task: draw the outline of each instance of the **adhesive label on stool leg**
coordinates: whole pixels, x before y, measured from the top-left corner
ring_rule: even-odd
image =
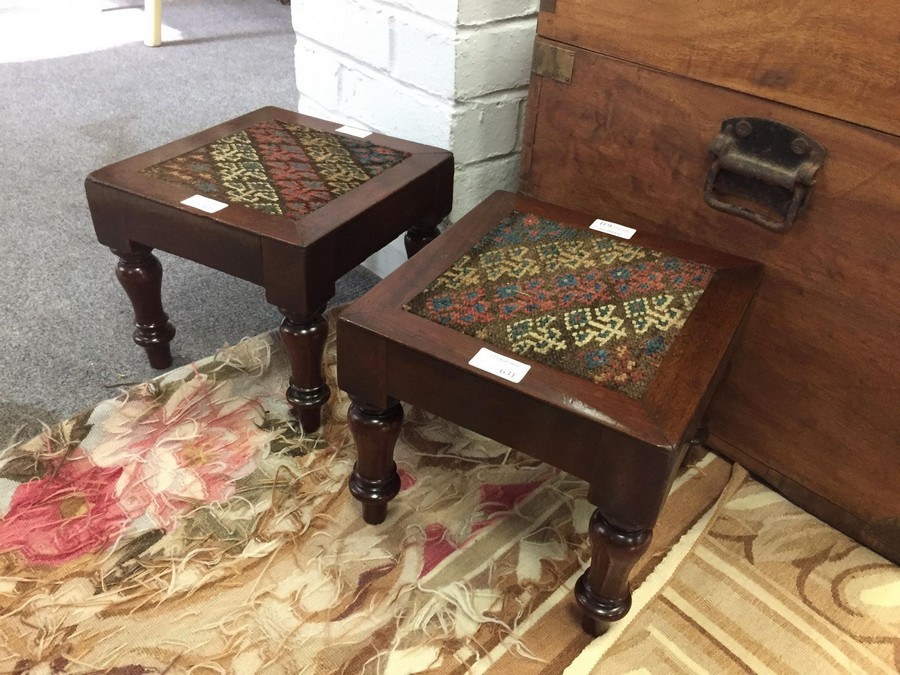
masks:
[[[530,369],[530,365],[519,362],[485,348],[481,348],[477,354],[469,361],[470,365],[517,384],[521,381]]]
[[[343,126],[336,129],[336,132],[352,136],[359,138],[365,138],[371,135],[373,132],[348,126]]]
[[[626,239],[631,239],[636,232],[635,229],[615,223],[610,221],[606,221],[601,219],[597,219],[590,225],[590,229],[606,233],[618,237]]]
[[[215,213],[227,207],[228,204],[201,195],[197,194],[181,201],[180,203],[208,213]]]

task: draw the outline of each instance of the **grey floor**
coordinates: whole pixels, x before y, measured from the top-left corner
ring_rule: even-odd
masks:
[[[120,386],[157,375],[131,340],[131,309],[113,274],[115,257],[96,242],[83,191],[83,178],[94,169],[265,105],[297,108],[290,8],[275,0],[165,0],[163,18],[170,38],[158,49],[142,46],[141,2],[95,0],[41,1],[0,0],[0,67],[0,200],[0,317],[0,449],[14,436],[26,436],[45,423],[70,415],[115,394]],[[172,346],[176,366],[209,354],[222,345],[275,328],[281,316],[264,301],[263,289],[195,264],[160,253],[164,269],[163,301],[178,333]],[[338,302],[355,297],[378,279],[360,268],[340,282]],[[95,37],[81,31],[81,19]]]

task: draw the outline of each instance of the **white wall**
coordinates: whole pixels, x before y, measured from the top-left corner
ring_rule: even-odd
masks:
[[[516,189],[519,168],[522,128],[539,0],[292,0],[293,23],[297,33],[296,60],[300,112],[452,150],[456,163],[454,207],[449,220],[455,221],[495,189]],[[400,240],[366,262],[368,267],[384,277],[406,258]]]

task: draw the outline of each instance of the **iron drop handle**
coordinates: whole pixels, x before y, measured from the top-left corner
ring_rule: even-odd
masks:
[[[708,173],[704,194],[705,202],[713,208],[746,219],[775,233],[789,230],[807,202],[815,182],[814,178],[826,155],[825,148],[804,133],[775,121],[761,118],[739,117],[723,120],[720,132],[710,146],[709,151],[713,157]]]

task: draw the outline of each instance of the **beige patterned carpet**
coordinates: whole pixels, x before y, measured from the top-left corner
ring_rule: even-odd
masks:
[[[630,624],[619,629],[613,640],[594,642],[579,658],[570,672],[719,673],[895,673],[900,671],[900,572],[896,566],[814,518],[748,476],[739,466],[712,518],[683,557],[674,553],[675,572],[642,600],[642,608],[627,618]]]
[[[896,567],[820,523],[712,454],[692,455],[673,489],[649,551],[636,568],[633,611],[605,636],[593,641],[581,632],[571,590],[588,558],[586,484],[518,453],[418,410],[409,409],[396,456],[404,485],[382,526],[366,526],[345,486],[355,455],[345,421],[347,402],[334,387],[334,345],[329,345],[326,369],[335,393],[321,433],[306,438],[293,427],[283,398],[288,366],[278,338],[262,335],[130,391],[0,454],[0,673],[110,673],[449,673],[896,672],[900,663],[900,575]]]

